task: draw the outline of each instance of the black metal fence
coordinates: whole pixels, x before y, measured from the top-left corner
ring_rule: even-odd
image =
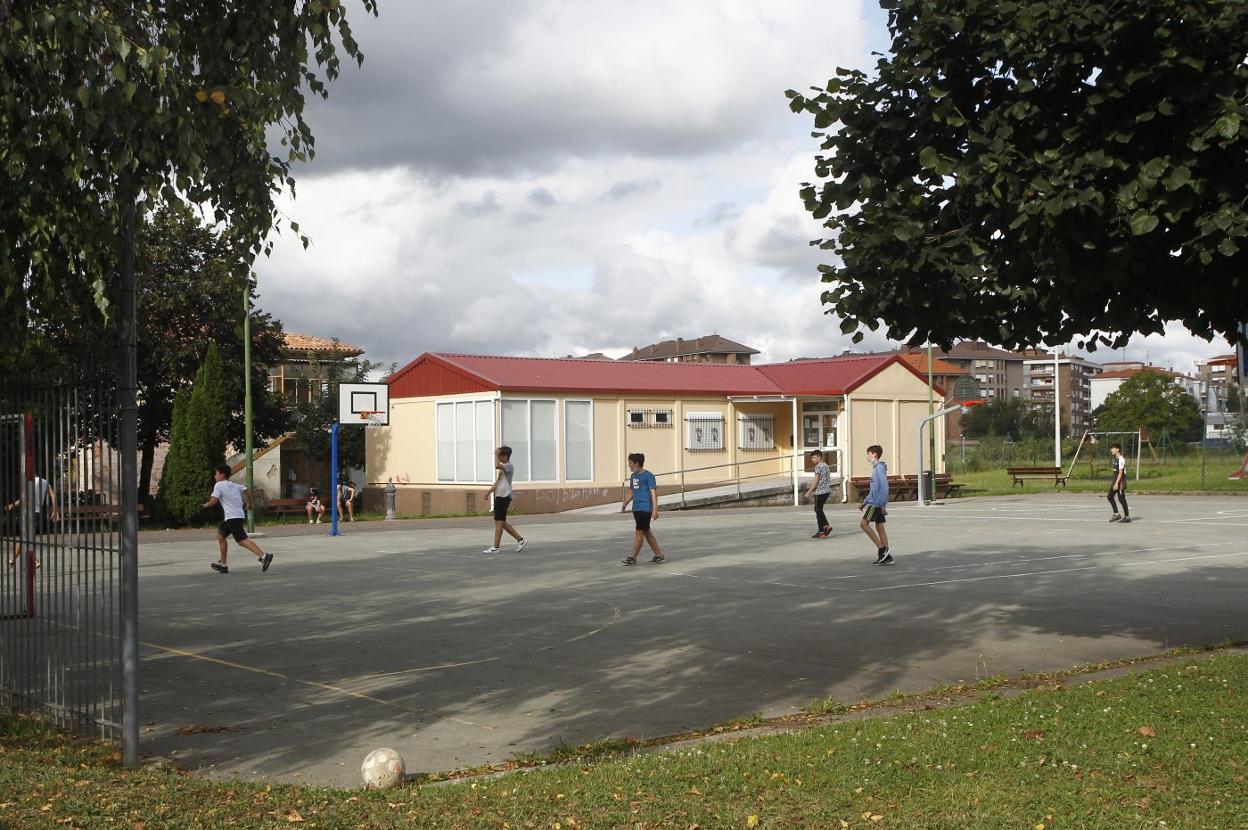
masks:
[[[120,464],[115,395],[106,387],[43,385],[0,379],[0,561],[0,705],[16,710],[37,712],[45,719],[78,732],[114,739],[121,737],[122,707],[121,681],[120,504]]]

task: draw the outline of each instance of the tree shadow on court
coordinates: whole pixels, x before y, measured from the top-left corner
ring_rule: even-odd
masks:
[[[455,768],[612,736],[646,738],[703,728],[754,712],[776,715],[830,695],[846,703],[992,675],[1053,670],[1083,663],[1248,637],[1248,622],[1242,613],[1242,569],[1216,557],[1162,565],[1163,573],[1136,569],[1142,561],[1215,556],[1228,547],[1114,556],[1098,546],[962,545],[956,560],[944,549],[909,551],[893,568],[872,568],[858,538],[830,540],[821,560],[754,559],[737,553],[675,559],[663,566],[585,566],[586,556],[565,543],[540,556],[500,558],[485,568],[450,555],[372,555],[302,567],[286,578],[207,583],[201,577],[157,576],[144,579],[145,615],[161,615],[158,647],[143,651],[142,700],[145,751],[180,754],[188,765],[276,775],[327,761],[345,763],[344,781],[354,782],[364,750],[391,745],[408,756],[409,771]],[[169,649],[204,655],[218,662],[190,659]]]

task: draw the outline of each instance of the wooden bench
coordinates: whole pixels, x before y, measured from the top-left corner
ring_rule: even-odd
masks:
[[[928,493],[924,494],[930,498],[938,498],[955,497],[959,495],[964,484],[954,482],[950,473],[936,473],[933,479],[934,494]],[[918,483],[918,476],[908,474],[906,480],[913,483],[917,499]]]
[[[889,501],[902,501],[917,498],[917,479],[910,481],[915,477],[897,476],[888,476],[889,496]],[[850,478],[850,484],[854,491],[853,499],[859,501],[869,492],[871,478],[868,476]]]
[[[106,504],[77,504],[67,506],[60,514],[63,521],[70,521],[76,519],[88,521],[114,520],[120,518],[121,510],[120,505]],[[140,520],[146,520],[150,518],[145,506],[141,502],[138,506],[137,515]]]
[[[1059,484],[1065,488],[1068,476],[1058,467],[1023,467],[1007,467],[1007,473],[1012,477],[1012,484],[1022,487],[1025,480],[1031,479],[1044,480],[1053,479],[1055,488]]]
[[[264,506],[264,510],[267,515],[277,516],[284,515],[302,515],[306,513],[306,501],[302,498],[290,498],[288,499],[270,499]]]

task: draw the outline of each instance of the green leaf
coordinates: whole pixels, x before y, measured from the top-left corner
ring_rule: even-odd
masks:
[[[927,169],[934,169],[937,164],[938,154],[936,149],[931,146],[926,146],[919,152],[919,163],[922,168]]]
[[[1136,236],[1144,235],[1155,229],[1159,223],[1158,217],[1142,209],[1132,215],[1129,221],[1131,232]]]
[[[1186,166],[1180,165],[1172,170],[1163,182],[1166,190],[1172,192],[1188,184],[1191,180],[1191,172]]]
[[[1240,116],[1234,112],[1229,112],[1220,117],[1216,123],[1216,128],[1219,135],[1228,140],[1233,139],[1237,137],[1240,129]]]

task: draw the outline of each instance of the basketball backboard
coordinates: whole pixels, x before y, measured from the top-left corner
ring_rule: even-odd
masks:
[[[343,425],[359,425],[388,426],[389,414],[388,385],[383,383],[344,383],[339,385],[339,423]]]

